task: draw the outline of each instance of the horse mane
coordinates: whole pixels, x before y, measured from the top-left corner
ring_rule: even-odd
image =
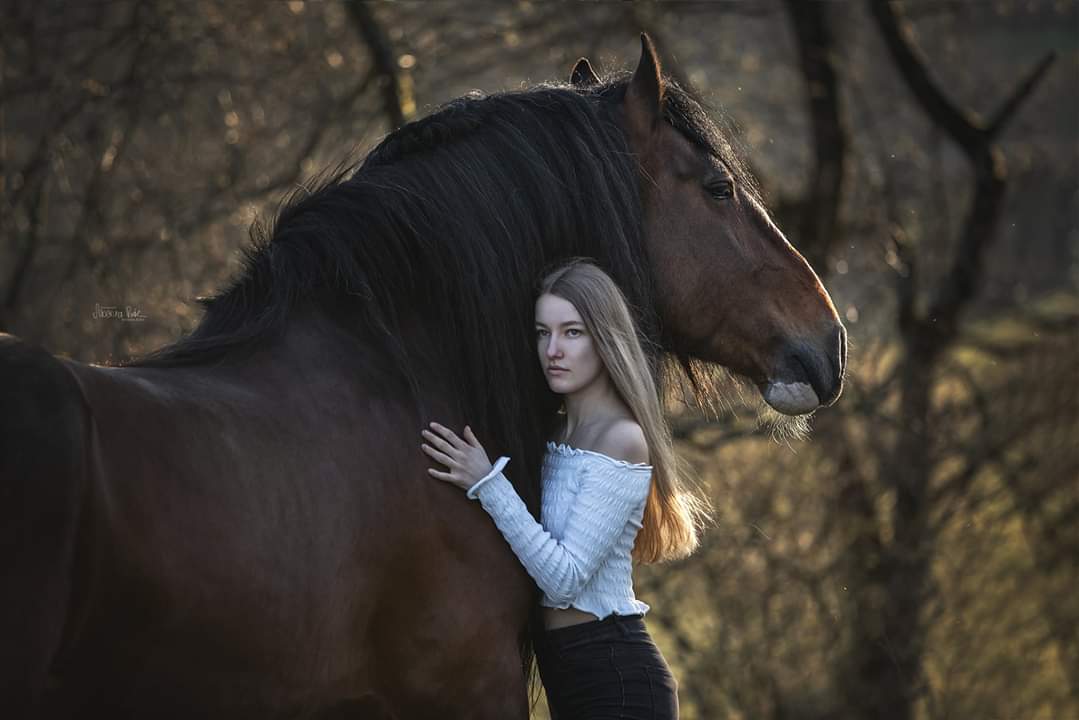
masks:
[[[242,268],[223,290],[198,300],[206,312],[194,330],[176,342],[121,364],[125,367],[169,367],[237,363],[278,339],[298,312],[314,310],[375,350],[382,370],[400,377],[421,423],[432,420],[422,388],[435,367],[442,387],[454,388],[454,397],[440,398],[470,423],[491,453],[515,457],[512,484],[535,517],[539,517],[543,441],[551,437],[561,399],[548,389],[536,356],[533,326],[534,294],[546,269],[571,256],[591,257],[619,283],[632,309],[658,386],[663,394],[671,378],[710,408],[729,383],[727,372],[672,349],[655,312],[654,291],[644,242],[639,167],[617,114],[631,75],[620,71],[587,88],[554,82],[523,90],[486,95],[475,92],[451,101],[430,115],[391,132],[356,166],[346,161],[286,197],[269,226],[256,220],[242,252]],[[693,93],[666,79],[665,119],[683,136],[725,164],[743,190],[757,197],[758,189],[744,164]],[[528,637],[522,638],[522,659],[534,694]],[[534,613],[529,627],[543,627]]]
[[[167,367],[238,362],[280,336],[296,309],[313,308],[379,350],[407,384],[422,421],[429,421],[421,388],[423,359],[436,356],[438,371],[458,393],[450,400],[493,450],[522,459],[514,484],[533,513],[539,513],[539,464],[560,401],[547,387],[535,356],[532,318],[535,288],[545,269],[570,255],[592,257],[620,284],[633,309],[660,387],[663,344],[643,238],[638,165],[615,113],[630,78],[622,71],[589,88],[549,82],[526,90],[484,95],[474,91],[387,135],[356,168],[343,163],[329,172],[311,189],[298,189],[287,198],[269,227],[253,223],[250,243],[243,248],[242,269],[221,292],[199,300],[206,312],[195,330],[176,342],[122,364],[126,367]],[[746,188],[757,192],[749,174],[692,93],[667,80],[665,119],[687,138],[725,163]],[[705,389],[692,372],[689,358],[678,358],[697,390]]]

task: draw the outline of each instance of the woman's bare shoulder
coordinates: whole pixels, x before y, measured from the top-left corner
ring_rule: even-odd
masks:
[[[617,460],[623,460],[630,463],[649,463],[648,445],[640,425],[632,417],[614,421],[601,435],[597,440],[594,450]]]

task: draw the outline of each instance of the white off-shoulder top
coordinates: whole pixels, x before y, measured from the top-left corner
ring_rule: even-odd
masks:
[[[510,458],[499,457],[490,473],[468,490],[467,497],[479,500],[525,568],[543,592],[541,606],[564,609],[571,606],[602,618],[611,615],[646,614],[650,606],[636,599],[633,591],[631,553],[648,497],[653,466],[623,461],[598,453],[548,441],[542,472],[541,523],[534,519],[502,471]]]

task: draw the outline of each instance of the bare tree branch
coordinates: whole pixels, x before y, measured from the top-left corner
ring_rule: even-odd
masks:
[[[1011,95],[993,115],[986,128],[986,134],[991,140],[996,138],[1001,130],[1010,120],[1021,104],[1033,90],[1046,72],[1056,59],[1056,51],[1051,51],[1043,59],[1016,88]]]
[[[869,0],[869,7],[890,53],[906,84],[931,120],[942,128],[965,151],[975,168],[976,192],[959,247],[949,272],[940,285],[937,296],[925,318],[917,318],[909,327],[916,333],[932,338],[925,347],[941,347],[955,337],[958,315],[977,290],[985,250],[995,235],[1005,185],[1006,171],[1002,154],[994,144],[995,136],[1043,76],[1056,55],[1051,52],[1008,98],[989,127],[984,126],[972,111],[961,109],[950,101],[931,78],[925,56],[913,43],[911,25],[896,5],[884,0]]]
[[[953,104],[930,76],[928,69],[930,63],[921,49],[915,44],[912,24],[890,0],[869,0],[869,8],[895,64],[907,85],[924,111],[954,139],[974,162],[981,155],[984,145],[984,130],[974,114]]]
[[[843,172],[847,143],[847,133],[840,116],[838,80],[833,62],[835,57],[827,4],[802,0],[785,0],[785,6],[798,46],[813,135],[815,162],[806,192],[801,203],[801,217],[798,228],[798,247],[812,267],[822,275],[827,274],[828,262],[832,249],[840,244],[838,219],[843,183]]]
[[[346,6],[355,28],[370,49],[375,74],[382,87],[384,110],[389,120],[391,129],[400,128],[409,118],[405,111],[400,77],[394,52],[390,41],[370,7],[364,2],[348,2]]]

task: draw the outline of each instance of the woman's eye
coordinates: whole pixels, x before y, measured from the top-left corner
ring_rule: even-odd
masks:
[[[567,331],[567,335],[571,337],[575,337],[580,334],[581,331],[576,329],[570,329]]]

